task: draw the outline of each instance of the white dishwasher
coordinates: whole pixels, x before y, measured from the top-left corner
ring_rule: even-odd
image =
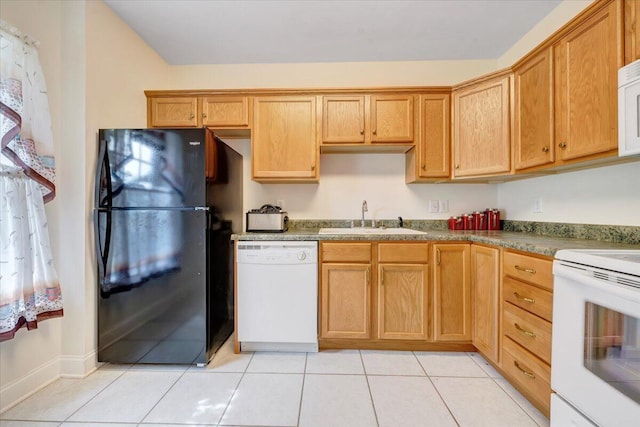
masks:
[[[313,241],[239,241],[237,248],[237,336],[243,351],[292,351],[311,352],[318,351],[317,328],[318,285],[317,242]]]

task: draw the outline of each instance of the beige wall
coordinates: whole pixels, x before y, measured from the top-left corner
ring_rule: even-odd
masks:
[[[61,353],[61,319],[52,319],[39,323],[37,331],[19,330],[14,339],[0,344],[0,410],[14,400],[31,391],[34,386],[39,387],[57,377],[59,373],[58,359]],[[62,130],[62,89],[61,85],[62,67],[60,58],[61,48],[61,11],[60,2],[40,1],[1,1],[0,6],[0,16],[4,20],[40,41],[39,56],[46,80],[54,141],[60,141]],[[58,273],[61,256],[60,243],[63,233],[59,227],[61,212],[60,196],[46,205],[51,243],[55,263]],[[54,153],[59,166],[61,163],[61,145],[56,144]],[[63,185],[58,175],[57,194],[64,193]],[[63,282],[62,287],[64,296],[71,290]]]
[[[65,314],[63,318],[41,322],[35,331],[20,330],[14,340],[0,344],[0,411],[61,375],[82,376],[95,367],[96,305],[92,226],[93,190],[96,149],[96,133],[99,127],[146,127],[146,102],[143,91],[150,87],[167,87],[167,64],[100,1],[2,1],[0,5],[0,15],[5,20],[42,42],[39,53],[47,81],[57,162],[57,198],[47,206],[54,258],[63,292]]]

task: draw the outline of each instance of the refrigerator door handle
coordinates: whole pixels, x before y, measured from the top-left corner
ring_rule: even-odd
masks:
[[[111,170],[108,153],[108,143],[106,139],[101,141],[98,159],[98,165],[96,177],[96,191],[95,198],[97,207],[104,207],[111,208],[113,203],[113,191],[111,179]],[[101,189],[105,188],[107,193],[105,198],[101,200]]]
[[[98,262],[99,286],[102,290],[102,281],[105,280],[107,273],[107,265],[110,249],[112,218],[112,212],[108,210],[102,211],[95,210],[94,213],[95,216],[94,221],[94,232],[95,236],[94,239],[96,243],[96,255]],[[106,215],[106,223],[104,245],[101,240],[100,229],[100,214],[103,213]]]

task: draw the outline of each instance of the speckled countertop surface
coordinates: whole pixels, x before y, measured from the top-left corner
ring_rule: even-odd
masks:
[[[305,229],[296,229],[282,233],[248,233],[234,234],[231,239],[242,241],[270,241],[289,240],[298,241],[302,240],[325,241],[464,241],[488,244],[552,257],[558,250],[565,249],[631,249],[640,250],[640,245],[581,239],[541,235],[523,232],[503,231],[462,231],[440,230],[422,230],[426,234],[396,235],[328,234],[318,234],[319,228],[309,228]]]

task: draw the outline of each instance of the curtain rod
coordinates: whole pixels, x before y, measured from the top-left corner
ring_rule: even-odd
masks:
[[[40,42],[25,33],[24,33],[4,20],[0,19],[0,29],[14,36],[19,39],[24,43],[32,46],[39,49]]]

